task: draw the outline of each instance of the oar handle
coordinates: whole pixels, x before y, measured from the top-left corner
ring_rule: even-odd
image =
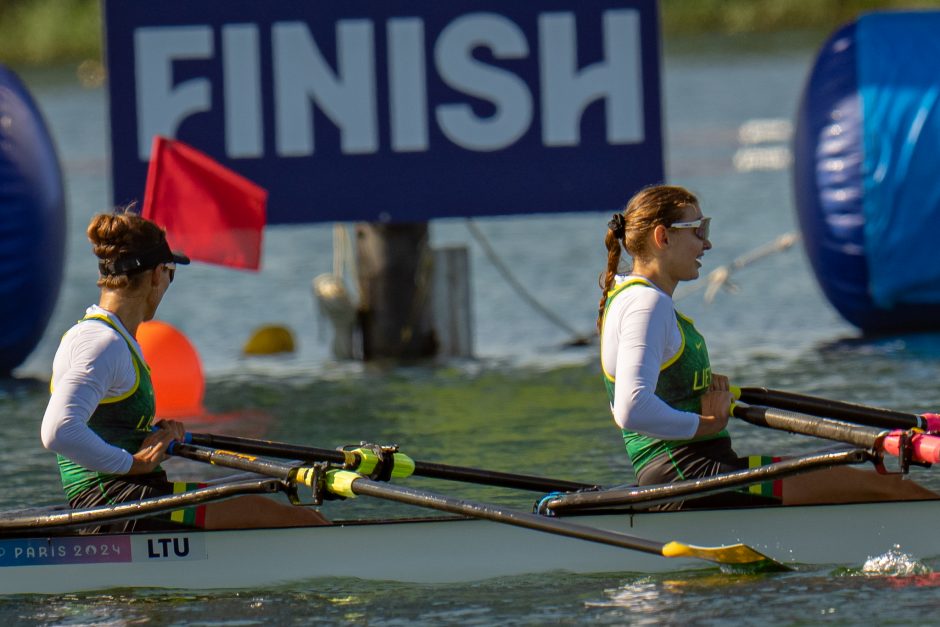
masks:
[[[929,464],[940,463],[940,436],[903,430],[894,430],[888,433],[873,427],[857,425],[842,421],[808,415],[796,412],[736,402],[732,404],[731,412],[733,416],[755,425],[842,442],[897,456],[901,454],[901,439],[910,435],[910,461]]]
[[[731,411],[733,416],[755,425],[772,428],[784,431],[847,443],[861,448],[874,449],[885,431],[876,428],[856,425],[841,421],[809,415],[791,411],[736,402],[732,404]]]
[[[928,434],[915,433],[911,437],[911,444],[912,461],[929,464],[940,463],[940,437]],[[901,441],[905,432],[898,430],[892,432],[885,437],[882,445],[885,452],[897,456],[901,454]]]
[[[903,429],[916,428],[928,431],[940,431],[940,414],[930,413],[920,415],[841,401],[822,398],[809,395],[760,387],[743,387],[731,386],[731,390],[736,399],[746,402],[837,419],[859,424],[892,429]]]
[[[597,485],[516,473],[511,473],[422,461],[415,461],[398,452],[394,455],[395,469],[408,465],[407,474],[394,470],[392,477],[405,476],[409,474],[502,487],[545,492],[595,489]],[[370,472],[359,466],[359,459],[369,455],[369,450],[343,451],[248,438],[202,433],[186,433],[186,443],[232,450],[257,455],[295,459],[311,462],[324,461],[345,465],[365,474]]]

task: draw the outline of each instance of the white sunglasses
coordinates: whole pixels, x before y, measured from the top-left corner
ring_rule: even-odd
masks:
[[[699,239],[703,240],[708,239],[709,235],[711,217],[704,217],[693,221],[672,223],[668,228],[679,229],[694,229],[694,233]]]

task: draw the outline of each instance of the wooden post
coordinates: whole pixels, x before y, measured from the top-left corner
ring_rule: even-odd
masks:
[[[433,357],[437,350],[437,343],[433,330],[430,309],[432,262],[427,223],[387,224],[361,223],[356,225],[357,271],[359,284],[363,358],[369,360],[388,358],[405,359]]]
[[[465,246],[453,246],[433,250],[434,262],[432,297],[433,322],[438,342],[439,356],[468,358],[473,356],[473,327],[471,301],[469,252]]]

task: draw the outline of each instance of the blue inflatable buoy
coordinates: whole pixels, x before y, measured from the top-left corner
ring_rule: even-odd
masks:
[[[0,376],[7,376],[28,357],[41,338],[52,314],[60,290],[64,266],[65,244],[65,211],[63,177],[51,136],[35,103],[18,77],[0,64],[0,322]]]
[[[878,334],[940,329],[940,262],[936,236],[940,221],[940,180],[936,165],[940,159],[940,39],[940,11],[870,13],[836,31],[820,49],[801,98],[794,137],[794,181],[796,205],[804,243],[815,275],[827,299],[844,318],[868,334]]]

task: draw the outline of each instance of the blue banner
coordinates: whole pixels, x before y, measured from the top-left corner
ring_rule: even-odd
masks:
[[[268,0],[106,0],[105,9],[114,203],[121,204],[142,197],[153,135],[177,138],[199,149],[269,190],[268,223],[339,221],[419,222],[438,217],[615,210],[639,187],[663,181],[658,15],[655,0],[345,0],[341,2],[272,2]]]

